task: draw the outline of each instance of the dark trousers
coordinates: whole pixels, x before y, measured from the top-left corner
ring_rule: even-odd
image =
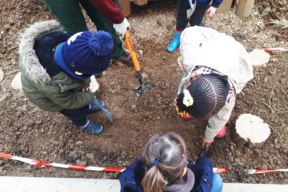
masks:
[[[177,18],[176,29],[179,31],[181,31],[185,29],[187,24],[190,20],[190,26],[196,26],[194,25],[200,26],[202,25],[202,21],[204,17],[205,13],[209,6],[209,5],[200,6],[196,6],[196,8],[189,20],[187,17],[187,12],[186,14],[187,7],[185,7],[184,3],[182,0],[178,0],[177,14]]]
[[[60,111],[59,112],[65,116],[71,119],[72,122],[78,126],[82,126],[85,125],[87,119],[85,115],[86,110],[89,108],[89,105],[86,106],[81,108],[75,109],[64,109]]]
[[[66,32],[72,35],[78,32],[87,31],[88,29],[83,15],[79,3],[80,3],[85,10],[87,14],[94,23],[98,31],[103,30],[107,32],[112,35],[114,46],[111,51],[112,53],[112,58],[115,59],[119,57],[123,54],[124,50],[122,47],[122,42],[116,33],[115,29],[113,27],[113,23],[109,20],[97,9],[95,7],[89,0],[45,0],[46,6],[52,13],[56,15],[60,22]]]

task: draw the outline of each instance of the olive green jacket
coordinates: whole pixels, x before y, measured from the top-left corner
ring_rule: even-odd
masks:
[[[46,35],[58,32],[64,32],[57,21],[53,20],[45,21],[38,22],[32,25],[21,35],[19,49],[19,65],[21,72],[22,87],[24,92],[30,100],[30,101],[43,110],[53,112],[60,111],[64,109],[75,109],[83,107],[94,102],[94,95],[89,92],[81,92],[82,89],[89,87],[90,79],[84,81],[76,79],[70,76],[63,71],[59,73],[51,78],[49,75],[40,63],[35,52],[34,47],[35,41]]]

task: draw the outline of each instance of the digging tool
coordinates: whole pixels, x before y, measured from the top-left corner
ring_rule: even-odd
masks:
[[[150,82],[148,81],[144,82],[143,79],[140,66],[136,55],[135,50],[132,43],[128,30],[126,30],[125,39],[127,45],[130,53],[131,55],[132,60],[137,73],[140,85],[133,91],[137,94],[138,98],[141,97],[142,93],[146,92],[152,88]]]
[[[209,148],[207,147],[205,147],[202,152],[200,156],[201,157],[205,157],[209,150]]]
[[[104,107],[103,108],[101,104],[95,97],[94,99],[94,103],[97,107],[101,108],[99,109],[107,113],[106,114],[106,115],[109,120],[113,123],[112,117],[109,111]],[[87,88],[84,90],[87,92],[89,92],[89,89]]]
[[[112,117],[110,113],[106,108],[102,107],[101,103],[100,103],[95,97],[94,102],[102,111],[106,112],[106,115],[111,122],[113,123]]]
[[[175,97],[170,107],[167,112],[164,116],[165,117],[169,112],[173,106],[174,102],[179,94],[180,94],[183,86],[183,84],[182,80],[186,77],[187,77],[188,73],[186,72],[184,72],[179,84],[178,87],[177,95]]]

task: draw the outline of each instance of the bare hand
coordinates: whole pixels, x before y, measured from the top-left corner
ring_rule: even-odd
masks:
[[[185,65],[182,63],[182,67],[184,72],[187,72]]]
[[[202,141],[202,148],[206,147],[210,147],[212,143],[213,141],[214,143],[214,138],[210,139],[208,139],[204,134]]]
[[[217,8],[211,6],[206,12],[206,14],[209,18],[210,17],[214,16],[215,12],[216,14]]]

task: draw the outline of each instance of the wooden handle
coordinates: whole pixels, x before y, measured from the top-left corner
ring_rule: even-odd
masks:
[[[132,43],[128,30],[126,30],[125,39],[127,45],[132,59],[134,66],[136,70],[137,71],[141,70],[140,67],[136,54],[135,50]]]

